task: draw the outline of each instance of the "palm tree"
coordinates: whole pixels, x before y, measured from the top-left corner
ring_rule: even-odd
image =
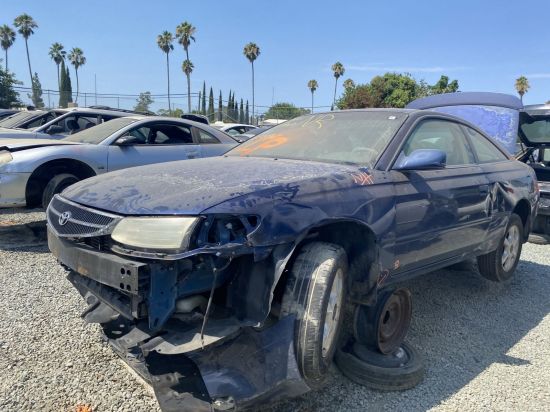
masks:
[[[348,78],[343,82],[343,86],[345,90],[352,89],[355,87],[355,84],[353,80]]]
[[[311,92],[311,100],[312,98],[311,105],[311,113],[313,113],[314,103],[314,93],[318,87],[318,82],[315,80],[313,79],[309,81],[307,85]]]
[[[171,112],[170,89],[170,82],[169,59],[169,54],[173,49],[173,34],[165,30],[163,33],[157,36],[157,44],[160,49],[166,54],[167,74],[167,79],[168,99],[169,111],[168,109],[169,115]]]
[[[194,66],[192,62],[189,60],[187,59],[183,61],[182,65],[182,69],[186,76],[190,76],[194,68]]]
[[[15,18],[14,22],[14,26],[18,29],[18,32],[22,35],[25,40],[26,52],[27,56],[29,73],[31,82],[31,86],[33,83],[33,76],[32,72],[30,59],[28,45],[28,38],[34,33],[34,29],[38,28],[37,24],[32,17],[25,13]],[[34,89],[33,92],[34,95]]]
[[[61,62],[65,59],[66,53],[65,49],[64,51],[64,46],[60,43],[56,42],[52,44],[50,48],[49,53],[50,58],[54,61],[57,67],[58,87],[59,89],[60,85],[60,66]]]
[[[192,71],[193,66],[189,59],[189,55],[188,50],[191,40],[195,41],[194,35],[197,29],[189,22],[185,21],[176,27],[176,37],[178,41],[183,47],[185,51],[186,55],[186,60],[183,62],[187,61],[191,66],[191,70],[185,71],[187,78],[188,100],[188,112],[191,113],[191,102],[190,79],[190,75]]]
[[[515,80],[515,86],[516,90],[520,96],[521,101],[523,102],[523,95],[529,91],[527,90],[531,87],[528,80],[525,76],[521,76]]]
[[[14,43],[16,34],[12,28],[5,24],[0,27],[0,43],[2,48],[5,52],[5,67],[6,73],[8,70],[8,50]]]
[[[68,53],[68,58],[70,62],[75,68],[76,77],[77,83],[77,91],[75,101],[76,104],[78,102],[79,90],[79,85],[78,68],[82,66],[86,63],[86,58],[84,57],[82,49],[75,47]]]
[[[251,42],[244,46],[243,53],[251,64],[252,70],[252,120],[255,119],[255,95],[254,86],[255,88],[254,81],[254,62],[260,54],[260,49],[255,43]],[[255,120],[253,120],[254,124]]]
[[[333,74],[335,78],[335,87],[334,91],[333,104],[331,110],[334,108],[336,97],[337,86],[338,78],[342,76],[345,72],[344,66],[340,62],[336,62],[336,63],[332,65],[332,68]]]

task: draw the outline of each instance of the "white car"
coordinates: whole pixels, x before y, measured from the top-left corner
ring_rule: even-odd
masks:
[[[256,129],[258,127],[251,125],[246,124],[232,123],[216,122],[210,125],[232,136],[235,136],[240,134],[245,133],[252,129]]]

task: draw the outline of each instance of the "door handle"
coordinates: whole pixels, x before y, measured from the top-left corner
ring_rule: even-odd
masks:
[[[199,154],[199,152],[197,151],[189,151],[191,152],[187,152],[187,157],[190,158],[196,158]]]

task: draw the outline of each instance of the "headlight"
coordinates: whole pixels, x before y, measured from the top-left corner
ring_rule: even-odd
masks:
[[[0,151],[0,166],[1,166],[8,163],[13,160],[13,158],[10,152],[6,151]]]
[[[194,228],[200,218],[190,217],[129,217],[121,220],[115,227],[111,235],[112,239],[124,245],[147,249],[164,250],[182,249],[187,248]]]

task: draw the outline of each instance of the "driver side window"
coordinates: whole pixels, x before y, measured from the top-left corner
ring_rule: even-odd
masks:
[[[447,156],[446,162],[447,166],[474,164],[475,160],[473,153],[461,130],[459,125],[449,121],[435,120],[426,120],[420,123],[406,141],[402,151],[399,157],[408,156],[415,150],[424,149],[436,149],[445,152]]]

